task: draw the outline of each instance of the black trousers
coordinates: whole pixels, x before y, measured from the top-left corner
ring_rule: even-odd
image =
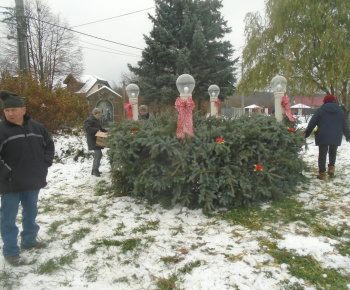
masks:
[[[320,145],[319,148],[319,152],[318,163],[319,173],[326,172],[326,168],[327,154],[328,152],[329,158],[329,162],[328,166],[335,166],[337,150],[338,146],[336,145]]]
[[[94,150],[94,157],[93,162],[92,171],[96,171],[96,170],[98,171],[102,157],[103,156],[102,151],[101,149],[98,149]]]

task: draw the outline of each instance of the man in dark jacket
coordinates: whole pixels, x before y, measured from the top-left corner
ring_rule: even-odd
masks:
[[[102,149],[105,147],[101,147],[96,145],[96,141],[97,137],[95,136],[98,131],[105,132],[107,131],[102,127],[100,121],[102,111],[98,108],[94,108],[92,112],[89,117],[85,120],[84,127],[85,130],[87,134],[87,139],[88,149],[90,150],[94,150],[94,158],[93,163],[92,170],[91,174],[95,176],[100,177],[101,176],[101,172],[99,170],[100,163],[103,155],[102,154]]]
[[[344,114],[340,107],[336,103],[336,98],[332,95],[326,95],[323,100],[324,104],[315,112],[309,123],[305,132],[305,136],[307,139],[315,127],[315,142],[316,146],[319,146],[319,152],[318,163],[319,173],[316,178],[322,179],[326,179],[326,161],[327,153],[329,154],[328,175],[333,176],[335,172],[335,166],[337,151],[337,147],[341,145],[343,133],[345,135],[346,141],[350,141],[350,130]]]
[[[139,108],[138,119],[141,120],[148,120],[150,116],[148,110],[147,106],[145,105],[141,105]]]
[[[17,239],[18,233],[18,228],[15,224],[20,202],[22,206],[22,225],[23,229],[21,233],[21,249],[40,248],[45,248],[47,245],[43,242],[37,241],[37,235],[40,228],[36,223],[38,197],[40,189],[46,186],[46,178],[48,169],[52,164],[54,156],[54,143],[45,127],[41,124],[31,119],[26,113],[26,109],[20,96],[8,91],[1,91],[0,96],[4,113],[4,119],[0,123],[0,182],[1,204],[1,234],[3,242],[3,254],[6,260],[11,264],[17,266],[26,263],[20,256],[20,250]]]

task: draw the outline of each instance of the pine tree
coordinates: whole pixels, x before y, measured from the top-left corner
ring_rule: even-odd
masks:
[[[186,73],[191,74],[197,83],[192,97],[199,101],[209,98],[207,91],[210,85],[215,84],[221,88],[220,98],[224,98],[233,93],[235,89],[237,59],[232,58],[234,50],[229,41],[223,41],[224,36],[231,31],[219,10],[222,6],[221,0],[155,0],[156,6],[156,17],[149,16],[153,24],[153,28],[149,36],[145,36],[147,46],[143,52],[141,60],[136,67],[129,65],[129,69],[139,77],[138,84],[147,102],[170,104],[174,103],[179,93],[176,88],[176,80],[179,75]]]

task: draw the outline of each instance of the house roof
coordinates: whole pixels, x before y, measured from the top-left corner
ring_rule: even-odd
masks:
[[[114,91],[110,88],[106,86],[104,86],[102,87],[90,94],[86,96],[86,98],[90,97],[90,96],[95,94],[101,91],[101,90],[105,90],[106,89],[110,91],[111,93],[121,98],[122,98],[122,96],[116,92]]]
[[[80,94],[87,93],[88,93],[91,88],[98,82],[99,83],[105,84],[105,86],[109,87],[109,83],[105,80],[97,76],[93,75],[82,75],[81,77],[77,79],[77,81],[84,84],[82,88],[79,91],[75,92]]]
[[[323,105],[323,100],[324,96],[315,96],[311,97],[299,96],[297,97],[295,97],[295,104],[303,104],[309,106],[319,106]]]

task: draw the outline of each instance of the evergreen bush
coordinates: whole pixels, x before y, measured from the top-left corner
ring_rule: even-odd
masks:
[[[191,208],[202,207],[206,212],[222,207],[249,205],[272,199],[279,199],[293,193],[297,184],[305,178],[302,173],[306,166],[300,155],[300,151],[305,144],[305,140],[302,132],[276,121],[275,117],[271,117],[260,114],[246,115],[238,119],[231,120],[212,118],[205,118],[194,114],[194,138],[176,139],[177,118],[165,113],[158,118],[136,122],[129,120],[111,126],[110,137],[108,141],[113,186],[118,194],[148,199],[152,204],[170,199],[173,205],[178,203]]]

